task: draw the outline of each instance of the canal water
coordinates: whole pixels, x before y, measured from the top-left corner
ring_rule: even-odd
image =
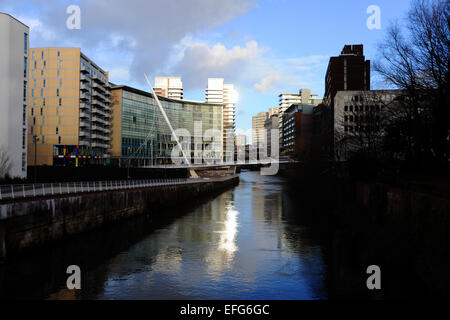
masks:
[[[285,183],[282,178],[261,176],[258,172],[242,172],[239,186],[205,202],[193,209],[156,227],[150,221],[133,221],[120,228],[101,232],[90,237],[84,236],[72,243],[64,244],[47,252],[10,263],[0,269],[0,298],[75,299],[287,299],[328,299],[326,257],[322,246],[307,226],[298,225],[296,217],[302,212],[298,207],[294,207],[286,191]],[[79,264],[82,274],[82,290],[72,292],[66,288],[66,267],[71,264]]]

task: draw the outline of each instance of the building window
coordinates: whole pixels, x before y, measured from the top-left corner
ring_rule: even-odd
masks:
[[[41,51],[41,58],[43,61],[44,57],[44,53],[45,52]]]
[[[46,79],[44,79],[43,82],[43,86],[45,89],[46,85]]]
[[[58,51],[57,53],[58,59],[60,56],[60,51]]]
[[[28,34],[26,33],[24,33],[24,54],[27,54],[28,52]]]
[[[46,61],[44,59],[44,63],[43,67],[46,68]]]
[[[26,79],[27,75],[27,57],[24,57],[24,76]]]
[[[59,98],[59,106],[62,106],[62,98]]]
[[[40,114],[42,117],[43,113],[43,108],[40,108]]]
[[[59,134],[59,129],[60,128],[56,127],[56,134]]]
[[[58,139],[58,144],[61,144],[61,136],[59,136]]]
[[[37,62],[35,59],[34,64],[34,69],[37,69]]]
[[[57,90],[57,95],[59,98],[60,93],[59,88]]]
[[[46,100],[47,99],[43,98],[43,106],[46,106]]]
[[[23,124],[25,127],[26,123],[26,115],[27,109],[25,105],[23,107]]]

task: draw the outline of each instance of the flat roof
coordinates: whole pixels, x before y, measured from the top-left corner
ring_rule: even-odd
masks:
[[[135,88],[127,86],[128,85],[119,85],[111,84],[112,86],[111,90],[116,90],[120,89],[145,96],[149,97],[154,98],[154,95],[152,93]],[[184,100],[172,99],[161,96],[158,95],[158,99],[161,100],[170,102],[181,103],[200,105],[221,106],[225,106],[225,104],[215,104],[203,102]]]

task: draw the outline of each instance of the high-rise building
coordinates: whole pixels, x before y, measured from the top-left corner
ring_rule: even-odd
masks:
[[[237,92],[232,84],[225,84],[223,78],[209,78],[208,80],[206,92],[206,102],[212,104],[224,104],[223,121],[223,126],[224,134],[223,138],[224,148],[224,157],[232,157],[234,148],[227,149],[227,145],[231,146],[234,142],[236,113],[237,96]]]
[[[254,116],[253,115],[252,122],[252,144],[255,145],[259,146],[260,144],[264,144],[266,139],[266,134],[264,129],[266,120],[268,119],[268,112],[261,112]]]
[[[319,98],[317,94],[311,94],[310,89],[301,89],[298,94],[279,94],[279,121],[280,141],[280,145],[283,145],[282,136],[283,138],[283,117],[286,110],[290,107],[295,104],[307,105],[311,105],[318,106],[323,100]]]
[[[113,86],[112,90],[113,102],[111,107],[112,111],[111,134],[111,159],[126,165],[130,162],[146,166],[157,164],[170,164],[172,160],[172,151],[176,144],[172,137],[172,133],[159,108],[153,94],[126,86]],[[188,141],[188,145],[196,146],[200,154],[195,154],[195,149],[186,154],[191,163],[200,163],[204,162],[203,154],[210,158],[222,160],[223,155],[222,144],[222,129],[223,105],[172,99],[159,97],[159,101],[166,112],[173,129],[185,129],[191,134],[191,141]],[[218,142],[209,137],[204,139],[204,133],[209,130],[217,130],[219,133]],[[195,132],[195,122],[201,122],[201,132]],[[180,136],[180,142],[185,146],[186,140]],[[214,142],[220,147],[211,151]]]
[[[103,164],[109,159],[110,145],[110,85],[108,81],[108,74],[82,53],[79,48],[32,48],[29,63],[30,74],[29,79],[29,135],[28,139],[29,149],[28,165],[71,165],[76,166],[91,163]]]
[[[324,102],[334,111],[334,100],[335,96],[338,91],[355,90],[370,90],[370,60],[365,60],[363,49],[363,45],[345,45],[340,55],[340,56],[330,58],[325,80],[325,89]]]
[[[270,156],[272,155],[272,131],[275,130],[277,131],[277,139],[278,141],[279,120],[278,113],[272,113],[272,115],[271,116],[269,111],[269,116],[265,122],[264,128],[266,133],[267,154]],[[269,110],[273,110],[273,107],[272,109]]]
[[[25,25],[8,14],[0,13],[0,115],[0,156],[3,163],[8,158],[8,166],[4,165],[0,170],[0,175],[21,178],[26,178],[27,174],[27,145],[26,141],[27,137],[27,91],[28,69],[29,45],[29,28]]]
[[[279,111],[279,108],[269,108],[269,114],[268,116],[270,117],[274,115],[278,115]]]
[[[166,98],[182,100],[183,98],[183,85],[182,81],[180,77],[155,77],[155,83],[154,92],[159,96],[166,97]]]

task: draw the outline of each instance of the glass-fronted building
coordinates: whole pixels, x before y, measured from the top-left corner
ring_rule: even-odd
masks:
[[[157,104],[155,97],[150,93],[126,86],[113,86],[111,90],[112,97],[111,114],[111,159],[124,165],[130,162],[134,165],[147,166],[173,163],[172,153],[177,143],[172,137],[171,131],[164,117]],[[170,99],[163,97],[158,97],[172,127],[176,130],[186,155],[191,163],[203,163],[205,158],[214,159],[220,162],[223,156],[223,105]],[[180,152],[178,158],[183,158]]]

